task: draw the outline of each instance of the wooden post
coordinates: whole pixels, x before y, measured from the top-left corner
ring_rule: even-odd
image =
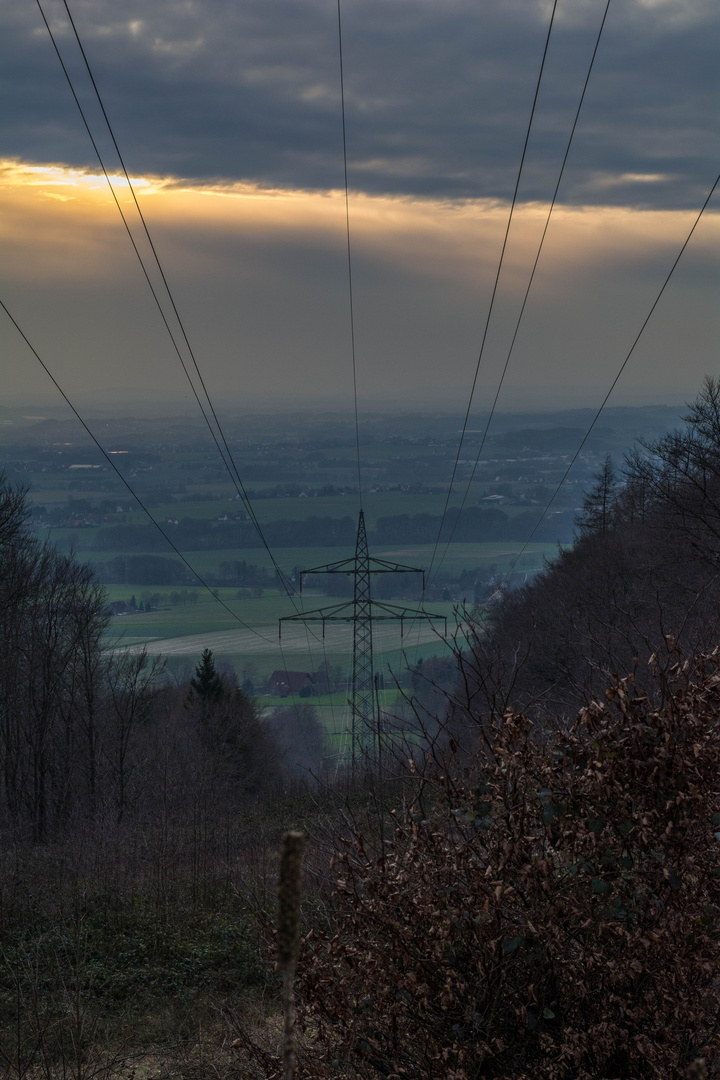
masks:
[[[284,834],[282,841],[278,890],[278,934],[277,938],[278,962],[283,981],[284,1038],[283,1047],[283,1080],[294,1080],[297,1068],[297,1059],[295,1037],[295,1008],[294,985],[299,939],[302,860],[305,840],[304,833],[289,831]]]

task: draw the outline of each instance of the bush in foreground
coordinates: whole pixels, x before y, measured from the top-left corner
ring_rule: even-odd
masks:
[[[302,1013],[313,1036],[302,1075],[321,1075],[325,1066],[352,1076],[432,1078],[436,1080],[571,1080],[684,1077],[718,1062],[720,879],[720,672],[717,652],[692,666],[678,661],[657,709],[626,679],[607,691],[607,703],[583,708],[571,730],[541,738],[524,717],[509,711],[496,725],[483,729],[471,759],[452,751],[443,769],[429,764],[417,780],[415,800],[396,819],[395,834],[383,851],[355,831],[338,843],[332,929],[309,935],[301,964]]]

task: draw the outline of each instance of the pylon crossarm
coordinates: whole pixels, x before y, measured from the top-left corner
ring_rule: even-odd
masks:
[[[323,626],[323,638],[325,633],[325,622],[330,621],[336,621],[353,622],[354,614],[350,613],[353,607],[352,603],[344,602],[327,608],[315,609],[308,612],[300,612],[290,616],[282,617],[278,620],[278,628],[279,640],[282,636],[282,623],[291,621],[299,623],[314,622],[321,622]],[[348,611],[347,615],[341,615],[342,611]]]
[[[279,623],[293,621],[297,622],[314,621],[336,617],[342,611],[346,609],[352,611],[352,602],[343,602],[338,604],[323,608],[316,609],[306,612],[301,612],[280,618]],[[348,614],[348,618],[352,619],[352,614]]]
[[[373,557],[369,557],[370,568],[372,573],[417,573],[424,574],[424,569],[395,563]]]
[[[301,576],[312,574],[337,574],[342,573],[353,574],[356,569],[356,556],[307,569],[301,570]],[[395,563],[373,557],[368,557],[371,573],[424,573],[423,569]]]
[[[301,571],[301,575],[312,574],[349,573],[354,573],[356,560],[354,556],[348,558]]]
[[[393,618],[397,619],[420,618],[430,621],[447,621],[446,616],[426,611],[422,609],[405,607],[386,602],[375,601],[372,601],[373,613],[373,619],[380,618]],[[374,614],[377,609],[387,612],[386,616],[378,616]]]
[[[368,602],[372,619],[376,621],[396,621],[401,619],[420,618],[430,621],[443,621],[447,623],[447,616],[424,611],[420,609],[402,607],[389,603],[372,600]],[[298,613],[280,618],[278,622],[333,621],[354,621],[353,602],[348,601],[331,606]],[[349,612],[343,616],[341,612]],[[378,611],[385,614],[377,614]]]
[[[443,620],[443,616],[432,617],[424,613],[414,614],[410,611],[403,613],[390,613],[385,615],[376,613],[373,605],[372,618],[373,622],[395,621],[394,622],[418,618],[422,618],[428,621]]]

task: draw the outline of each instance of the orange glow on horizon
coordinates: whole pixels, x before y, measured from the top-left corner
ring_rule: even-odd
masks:
[[[57,257],[63,257],[65,274],[112,274],[107,259],[122,258],[128,243],[116,233],[123,228],[104,175],[53,164],[32,165],[16,161],[0,161],[0,198],[6,210],[2,227],[4,243],[17,250],[16,272],[42,276],[57,272]],[[320,247],[338,249],[344,244],[344,192],[268,189],[245,183],[193,185],[175,178],[139,177],[131,180],[150,227],[172,234],[175,246],[192,248],[200,233],[208,244],[228,238],[296,242],[303,240]],[[491,200],[457,201],[351,194],[350,213],[352,243],[355,255],[374,257],[420,274],[473,283],[485,278],[495,263],[507,217],[508,205]],[[676,244],[686,234],[692,211],[647,210],[625,207],[560,205],[555,209],[542,258],[543,279],[630,258]],[[510,288],[520,288],[545,221],[547,206],[535,203],[518,206],[511,233],[505,272]],[[111,177],[117,197],[136,235],[140,236],[140,226],[125,177]],[[717,241],[719,214],[708,212],[693,243],[705,245]],[[183,254],[183,263],[192,256],[190,249]]]

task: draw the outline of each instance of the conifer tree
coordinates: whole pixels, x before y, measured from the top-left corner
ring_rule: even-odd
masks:
[[[583,499],[582,513],[577,517],[577,526],[585,533],[593,533],[605,536],[610,530],[612,522],[612,512],[619,485],[616,471],[611,455],[607,453],[602,467],[595,477],[595,483],[592,489],[586,493]]]
[[[201,659],[195,670],[195,676],[191,680],[191,688],[202,701],[214,702],[223,697],[224,691],[223,681],[216,671],[212,651],[206,648],[203,652]]]

